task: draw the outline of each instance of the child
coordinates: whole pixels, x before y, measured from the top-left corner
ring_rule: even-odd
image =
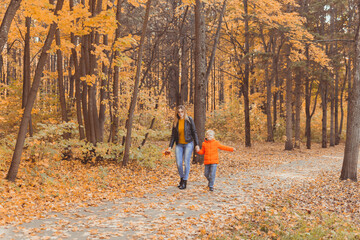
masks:
[[[230,147],[222,145],[217,141],[215,140],[214,136],[215,134],[213,130],[207,130],[205,134],[205,142],[203,142],[201,150],[197,151],[198,154],[203,155],[204,155],[204,160],[205,170],[204,174],[206,178],[207,178],[209,182],[208,185],[210,191],[213,191],[217,166],[219,162],[218,153],[218,149],[224,150],[227,151],[235,151],[235,148]]]

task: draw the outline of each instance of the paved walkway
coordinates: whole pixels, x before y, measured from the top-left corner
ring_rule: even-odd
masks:
[[[252,196],[258,189],[275,188],[279,187],[288,188],[293,184],[313,179],[323,171],[331,169],[340,171],[342,162],[342,155],[324,156],[318,159],[301,160],[283,164],[273,168],[264,168],[260,170],[249,171],[226,176],[220,176],[216,179],[215,192],[208,192],[205,182],[189,182],[187,190],[179,190],[175,185],[141,197],[132,197],[109,202],[104,202],[96,206],[84,208],[77,208],[59,213],[49,213],[47,217],[17,226],[0,227],[0,239],[128,239],[192,239],[202,234],[215,231],[220,227],[226,225],[229,218],[245,210],[252,207]]]

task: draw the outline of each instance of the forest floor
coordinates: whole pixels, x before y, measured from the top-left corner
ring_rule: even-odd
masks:
[[[312,235],[311,224],[320,225],[333,230],[324,234],[331,238],[342,238],[341,231],[349,232],[351,226],[351,237],[358,236],[360,232],[358,227],[360,203],[359,184],[348,181],[339,181],[344,149],[343,145],[324,149],[314,146],[312,150],[300,149],[285,152],[281,143],[258,143],[251,148],[236,146],[237,151],[233,153],[224,152],[220,154],[221,162],[218,169],[214,192],[208,192],[206,179],[203,175],[203,166],[192,165],[191,175],[186,190],[178,190],[175,164],[169,165],[156,181],[151,182],[146,189],[134,187],[124,195],[117,188],[113,189],[115,197],[110,200],[106,198],[86,204],[69,204],[60,211],[47,211],[24,222],[13,222],[0,226],[0,239],[162,239],[227,238],[235,234],[242,239],[277,239],[300,229],[299,222],[303,222],[310,227],[300,230]],[[138,180],[137,185],[146,184]]]

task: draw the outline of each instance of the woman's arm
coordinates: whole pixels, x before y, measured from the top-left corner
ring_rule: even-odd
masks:
[[[199,142],[197,133],[194,121],[193,120],[190,116],[189,118],[191,125],[191,133],[195,143],[195,146],[199,146]]]
[[[169,148],[171,149],[173,146],[175,142],[176,128],[174,127],[172,127],[172,132],[170,140]]]

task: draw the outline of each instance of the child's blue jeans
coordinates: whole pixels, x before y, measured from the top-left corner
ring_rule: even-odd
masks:
[[[205,170],[204,174],[207,179],[209,182],[208,186],[211,188],[213,188],[215,180],[217,165],[218,164],[209,164],[205,165]]]
[[[177,144],[175,150],[176,160],[178,171],[181,179],[182,177],[183,179],[184,180],[188,180],[190,169],[190,161],[194,146],[194,143],[192,142],[185,144]],[[185,162],[185,174],[184,171],[183,166],[183,162]]]

